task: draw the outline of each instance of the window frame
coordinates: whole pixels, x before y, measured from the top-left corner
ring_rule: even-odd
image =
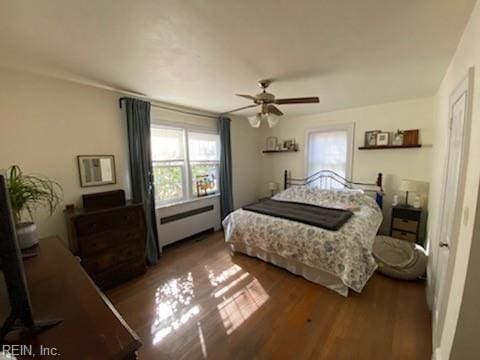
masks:
[[[217,183],[217,192],[204,196],[199,197],[194,195],[195,191],[193,187],[192,168],[192,162],[190,161],[189,136],[189,132],[211,134],[219,136],[218,130],[214,130],[213,128],[178,122],[156,121],[151,123],[151,128],[168,128],[178,130],[182,130],[183,136],[183,147],[184,155],[182,172],[183,176],[182,186],[184,190],[184,197],[170,201],[158,201],[155,197],[155,202],[156,208],[166,207],[177,204],[189,202],[220,195],[218,180],[219,180],[220,174],[218,174]],[[218,161],[213,160],[197,161],[193,161],[194,165],[204,165],[215,164],[220,168],[220,153]],[[152,165],[156,162],[174,162],[170,160],[160,161],[152,160]],[[221,152],[221,146],[219,150]]]
[[[305,131],[305,151],[304,168],[305,178],[309,176],[309,170],[310,138],[311,133],[324,132],[347,131],[347,154],[345,174],[347,179],[352,180],[353,168],[353,154],[354,144],[355,122],[347,122],[349,123],[328,124],[322,125],[314,128],[310,128]]]

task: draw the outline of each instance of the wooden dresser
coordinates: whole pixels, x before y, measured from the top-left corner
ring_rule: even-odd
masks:
[[[76,209],[72,211],[65,210],[69,239],[70,250],[81,259],[81,264],[97,285],[103,289],[107,289],[146,272],[145,256],[146,231],[143,206],[139,204],[125,204],[127,205],[104,209],[88,211],[84,209]]]
[[[36,334],[13,332],[7,336],[6,343],[10,345],[18,345],[29,346],[38,359],[55,357],[40,356],[41,347],[50,349],[56,352],[59,359],[83,359],[135,359],[137,351],[142,344],[136,333],[132,331],[107,298],[101,293],[66,247],[62,240],[56,237],[41,239],[35,250],[38,255],[24,260],[25,273],[35,317],[37,319],[64,319],[61,323]],[[2,322],[9,314],[9,303],[3,276],[0,275],[0,318]],[[27,358],[31,360],[32,356],[18,356],[19,359]]]
[[[400,206],[392,206],[392,212],[390,234],[393,238],[400,239],[415,243],[416,242],[420,242],[422,215],[422,208],[417,208],[409,207],[398,205]]]

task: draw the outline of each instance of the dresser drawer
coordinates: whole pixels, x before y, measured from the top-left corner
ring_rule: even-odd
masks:
[[[407,219],[417,221],[419,221],[421,217],[421,211],[420,209],[410,208],[402,208],[394,207],[392,213],[392,217],[395,218]]]
[[[100,288],[104,290],[109,289],[124,282],[142,274],[146,273],[146,265],[144,259],[133,259],[126,263],[115,266],[110,268],[103,272],[96,273],[91,276],[94,281]]]
[[[108,252],[86,258],[82,258],[82,265],[89,274],[93,276],[97,273],[105,271],[112,268],[122,267],[122,263],[127,263],[134,260],[144,262],[145,257],[144,248],[133,245],[128,246],[128,247],[112,249]]]
[[[126,247],[134,244],[138,247],[143,249],[145,245],[145,234],[143,230],[138,228],[127,228],[129,229],[111,230],[107,230],[106,232],[80,237],[76,240],[78,241],[79,255],[82,258],[90,257],[105,251],[113,251],[113,249],[120,247]]]
[[[143,222],[141,208],[120,208],[114,210],[102,212],[97,212],[94,214],[86,214],[79,216],[74,219],[75,230],[78,237],[98,233],[112,229],[135,227],[137,227]]]
[[[418,225],[418,221],[411,220],[407,219],[397,218],[393,218],[393,223],[392,225],[393,229],[399,230],[416,233],[417,231]]]
[[[417,238],[416,234],[405,232],[404,231],[392,230],[392,237],[395,238],[404,240],[412,242],[415,242]]]

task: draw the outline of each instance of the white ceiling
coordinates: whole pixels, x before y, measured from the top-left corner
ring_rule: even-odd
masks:
[[[320,96],[320,105],[285,105],[280,108],[288,115],[311,113],[433,95],[438,87],[463,30],[475,0],[187,0],[101,0],[89,1],[67,0],[0,0],[0,66],[20,68],[59,77],[88,81],[144,94],[153,99],[218,112],[249,104],[247,100],[235,97],[235,93],[257,94],[256,79],[273,78],[277,80],[270,89],[277,97]]]

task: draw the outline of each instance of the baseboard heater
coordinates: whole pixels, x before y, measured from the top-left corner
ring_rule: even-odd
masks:
[[[173,208],[159,209],[157,213],[158,219],[158,234],[161,247],[195,235],[212,228],[216,230],[220,230],[220,221],[219,202],[217,198],[202,200],[203,204],[186,204]]]
[[[214,209],[214,205],[210,205],[191,210],[160,218],[160,224],[165,224],[189,217],[206,212],[211,211]]]

